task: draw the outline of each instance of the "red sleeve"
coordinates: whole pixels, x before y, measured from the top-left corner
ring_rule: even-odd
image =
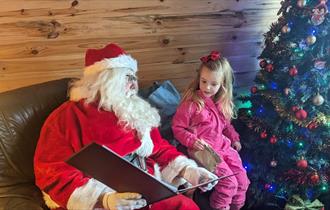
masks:
[[[177,150],[174,146],[168,143],[168,141],[163,139],[160,134],[158,129],[156,128],[154,128],[151,132],[151,137],[153,141],[154,145],[154,149],[152,154],[150,157],[150,158],[155,160],[155,163],[156,161],[162,170],[165,167],[178,156],[183,156],[183,154]]]
[[[88,182],[89,178],[84,176],[81,172],[65,163],[64,161],[68,159],[75,152],[71,143],[66,135],[66,130],[75,129],[75,128],[70,127],[70,123],[66,123],[57,116],[58,110],[57,112],[52,114],[46,121],[42,129],[34,157],[34,165],[36,184],[39,188],[50,196],[52,200],[53,200],[62,207],[66,208],[67,202],[70,196],[74,190]]]

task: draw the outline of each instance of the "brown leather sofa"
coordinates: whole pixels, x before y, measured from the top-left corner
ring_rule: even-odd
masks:
[[[0,210],[48,210],[43,201],[41,192],[35,185],[33,166],[33,158],[41,127],[50,113],[67,99],[67,90],[70,79],[61,79],[30,86],[2,93],[0,93]],[[198,198],[196,203],[201,204],[201,210],[208,210],[208,199],[204,198],[201,203]],[[146,97],[153,90],[143,89],[140,93],[142,97]]]
[[[0,210],[40,210],[47,209],[44,204],[40,190],[34,185],[33,158],[35,149],[41,127],[48,115],[57,107],[67,99],[67,86],[70,79],[61,79],[14,90],[2,93],[0,93]]]
[[[50,113],[67,99],[67,90],[70,79],[61,79],[30,86],[2,93],[0,93],[0,210],[48,210],[44,203],[40,190],[36,187],[33,166],[33,161],[34,153],[42,125]],[[210,210],[208,203],[208,195],[204,194],[201,197],[199,193],[195,200],[202,210]],[[139,93],[142,97],[146,98],[153,91],[155,87],[141,89]],[[165,132],[164,137],[167,137]]]

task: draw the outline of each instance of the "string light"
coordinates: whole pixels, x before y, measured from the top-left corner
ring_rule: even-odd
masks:
[[[308,199],[312,200],[311,199],[313,198],[314,194],[314,193],[313,189],[309,188],[309,190],[308,188],[306,192]]]
[[[327,192],[328,190],[328,185],[325,183],[324,182],[321,186],[321,191],[323,192]]]
[[[286,128],[286,132],[292,132],[293,130],[293,124],[290,122]]]
[[[262,113],[264,112],[264,108],[265,107],[261,106],[257,109],[257,112],[261,114]]]
[[[290,148],[292,148],[294,144],[293,144],[292,140],[288,139],[290,140],[287,140],[287,146]]]
[[[299,52],[297,55],[299,56],[297,57],[303,57],[304,55],[304,53],[303,52]]]
[[[270,192],[274,192],[276,190],[276,186],[273,184],[266,183],[264,186],[265,189]]]
[[[308,34],[312,35],[316,35],[318,30],[316,29],[318,28],[313,27],[309,28],[308,33]]]
[[[243,166],[247,172],[250,172],[252,169],[252,167],[251,163],[245,162],[243,162]]]
[[[273,90],[277,90],[278,88],[278,87],[277,83],[272,81],[272,83],[271,81],[269,87]]]
[[[264,84],[261,84],[259,88],[261,90],[265,90],[266,88]]]
[[[303,148],[304,147],[304,143],[302,142],[298,142],[298,146],[299,148]]]

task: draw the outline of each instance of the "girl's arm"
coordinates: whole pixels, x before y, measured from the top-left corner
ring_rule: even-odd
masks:
[[[240,137],[238,133],[237,133],[235,129],[231,124],[229,120],[226,120],[226,124],[224,130],[223,129],[223,134],[228,137],[231,141],[233,143],[237,141],[240,141]]]
[[[196,110],[196,106],[191,102],[185,101],[180,104],[180,105],[177,109],[176,113],[173,118],[172,123],[172,128],[174,136],[180,143],[189,148],[193,146],[194,143],[198,137],[193,132],[189,130],[190,124],[190,120],[193,114]]]

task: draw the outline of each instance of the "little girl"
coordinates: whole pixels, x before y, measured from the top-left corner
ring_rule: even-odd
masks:
[[[198,71],[197,76],[187,89],[173,119],[172,127],[175,137],[180,143],[189,148],[196,150],[203,150],[205,145],[211,146],[216,153],[221,157],[222,161],[216,166],[215,173],[218,177],[226,175],[235,174],[237,175],[220,180],[214,189],[210,197],[210,204],[212,208],[219,210],[237,210],[243,207],[245,200],[245,194],[250,183],[238,153],[241,148],[239,140],[239,136],[230,123],[230,121],[234,114],[233,109],[232,83],[233,79],[232,73],[232,69],[227,59],[223,57],[216,51],[212,51],[210,55],[200,58],[202,62]]]

